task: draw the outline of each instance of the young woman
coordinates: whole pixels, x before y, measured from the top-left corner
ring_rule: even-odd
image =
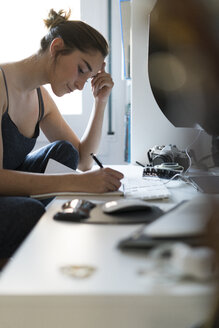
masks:
[[[0,258],[9,257],[42,215],[45,210],[43,203],[28,196],[35,194],[66,191],[104,192],[117,190],[120,186],[120,180],[124,177],[120,172],[107,168],[89,171],[92,165],[91,152],[96,153],[99,144],[105,107],[113,85],[112,77],[105,72],[105,58],[108,53],[108,44],[101,34],[82,21],[69,21],[69,15],[62,11],[57,13],[52,9],[45,23],[49,29],[48,33],[41,41],[41,47],[38,53],[18,62],[9,63],[0,65],[0,115],[1,119],[0,132]],[[94,105],[87,128],[81,141],[75,134],[62,117],[56,105],[46,90],[43,85],[49,83],[55,95],[60,97],[77,89],[82,90],[85,84],[90,78],[94,100]],[[50,157],[74,169],[78,168],[84,172],[80,174],[68,174],[52,175],[42,174]],[[35,152],[31,153],[41,129],[51,143]]]

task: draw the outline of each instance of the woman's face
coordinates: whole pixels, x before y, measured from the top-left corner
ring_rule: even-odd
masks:
[[[104,59],[102,55],[99,51],[94,51],[89,53],[85,53],[78,50],[74,50],[71,54],[65,55],[59,55],[56,60],[55,64],[53,65],[53,69],[50,73],[50,82],[52,89],[56,96],[60,97],[67,93],[71,93],[75,90],[82,90],[86,81],[90,78],[94,77],[102,68],[104,63]]]

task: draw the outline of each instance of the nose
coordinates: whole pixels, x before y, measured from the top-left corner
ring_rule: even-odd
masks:
[[[82,80],[77,80],[75,83],[75,85],[76,89],[81,90],[83,90],[84,86],[86,81]]]

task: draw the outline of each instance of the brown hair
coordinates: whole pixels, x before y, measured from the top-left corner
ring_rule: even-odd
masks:
[[[44,53],[48,48],[51,43],[55,38],[59,37],[63,39],[65,45],[64,49],[60,50],[56,55],[65,55],[69,54],[75,50],[79,50],[83,52],[98,51],[102,54],[104,58],[108,55],[108,51],[109,51],[107,42],[103,36],[95,29],[84,22],[75,20],[68,20],[72,11],[69,11],[67,14],[64,10],[60,10],[58,13],[52,9],[51,9],[49,13],[48,18],[44,20],[46,26],[50,31],[42,38],[41,43],[40,53]]]

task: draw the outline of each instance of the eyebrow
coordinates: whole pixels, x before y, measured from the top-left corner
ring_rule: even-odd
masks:
[[[83,58],[83,60],[90,72],[92,72],[92,68],[89,63],[85,60]]]

